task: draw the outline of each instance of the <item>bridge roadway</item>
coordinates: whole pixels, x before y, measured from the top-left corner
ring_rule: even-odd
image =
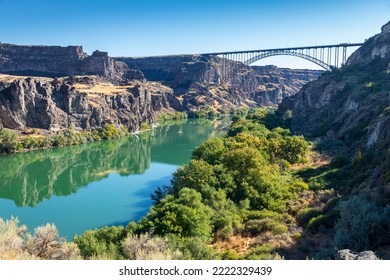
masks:
[[[243,63],[247,65],[253,64],[255,62],[268,57],[282,55],[286,55],[298,57],[308,60],[318,65],[328,71],[334,68],[338,68],[345,64],[347,59],[347,49],[359,47],[364,43],[340,43],[342,44],[296,47],[287,48],[267,49],[253,50],[222,52],[205,53],[201,55],[215,55],[230,60]]]

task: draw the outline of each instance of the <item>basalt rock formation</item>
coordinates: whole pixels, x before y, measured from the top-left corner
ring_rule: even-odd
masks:
[[[129,69],[126,64],[116,61],[109,57],[107,52],[95,51],[90,57],[86,54],[81,46],[70,46],[66,47],[54,46],[24,46],[9,44],[0,44],[0,73],[31,76],[56,77],[60,77],[74,75],[99,75],[113,82],[124,81],[131,79],[144,79],[142,72]]]
[[[71,126],[78,130],[88,130],[100,128],[106,123],[111,123],[119,126],[124,125],[131,131],[139,130],[142,122],[150,124],[155,123],[155,111],[168,102],[165,98],[171,93],[169,89],[157,83],[147,83],[140,81],[134,81],[122,86],[116,86],[96,76],[80,76],[55,79],[51,78],[23,77],[0,75],[0,122],[2,126],[12,129],[21,130],[31,127],[45,129],[51,131],[57,131]]]
[[[283,101],[279,108],[281,115],[289,109],[292,116],[291,127],[293,132],[316,138],[320,149],[333,155],[341,156],[352,159],[350,181],[345,181],[343,191],[368,196],[382,206],[389,204],[390,164],[390,35],[390,22],[382,27],[382,32],[370,38],[357,50],[351,55],[346,64],[342,68],[323,75],[317,80],[305,85],[299,93]]]
[[[126,126],[132,131],[138,130],[142,122],[152,124],[156,119],[156,115],[166,112],[181,111],[196,111],[205,107],[210,107],[217,111],[226,112],[239,107],[251,107],[277,105],[283,98],[295,94],[303,84],[321,75],[322,71],[297,70],[279,69],[273,66],[261,67],[251,67],[214,56],[190,55],[138,58],[110,58],[106,52],[96,51],[91,55],[87,55],[80,46],[61,47],[57,46],[21,46],[9,44],[0,44],[0,83],[0,127],[21,130],[32,127],[55,131],[71,126],[80,130],[96,129],[107,123]]]
[[[370,38],[356,51],[349,58],[346,65],[340,69],[323,75],[317,80],[308,84],[296,95],[286,99],[280,106],[280,111],[292,110],[293,117],[291,127],[294,132],[312,136],[325,136],[342,141],[358,149],[367,148],[379,143],[388,143],[390,132],[390,65],[390,23],[382,27],[382,32]]]
[[[283,98],[294,94],[306,83],[321,75],[324,71],[280,69],[274,66],[258,67],[251,67],[215,56],[197,55],[181,55],[179,56],[167,56],[134,58],[124,57],[115,59],[124,62],[131,68],[142,71],[147,79],[153,81],[158,81],[173,89],[173,93],[180,100],[180,104],[175,104],[175,109],[190,111],[209,105],[220,111],[224,111],[238,107],[271,106],[280,103]]]

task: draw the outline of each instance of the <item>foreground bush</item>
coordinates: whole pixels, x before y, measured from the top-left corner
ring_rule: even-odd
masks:
[[[181,252],[177,251],[172,252],[169,248],[168,242],[167,238],[157,237],[153,237],[149,234],[143,234],[137,237],[132,235],[127,237],[123,240],[121,244],[123,253],[128,258],[132,260],[173,260],[178,259],[182,256]]]
[[[5,221],[0,218],[0,260],[44,259],[45,260],[63,260],[76,259],[80,258],[78,248],[74,243],[70,243],[59,237],[57,228],[53,225],[49,224],[36,228],[34,235],[28,234],[26,226],[19,226],[19,221],[14,218]]]
[[[390,213],[388,208],[383,208],[378,206],[364,198],[356,196],[340,204],[340,219],[336,226],[335,242],[339,249],[347,248],[357,251],[374,250],[379,246],[389,242],[390,240],[389,234],[390,226]]]

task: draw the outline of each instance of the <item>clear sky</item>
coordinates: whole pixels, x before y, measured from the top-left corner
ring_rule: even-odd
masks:
[[[299,0],[184,0],[26,0],[0,0],[0,42],[17,44],[48,45],[82,45],[88,54],[97,49],[109,52],[109,56],[146,56],[170,54],[185,54],[224,51],[288,47],[310,45],[333,44],[348,42],[362,42],[369,37],[380,32],[380,27],[390,20],[390,0],[313,0],[309,1]],[[296,68],[316,68],[315,65],[298,58],[278,57],[265,59],[261,64],[274,64],[281,66]]]

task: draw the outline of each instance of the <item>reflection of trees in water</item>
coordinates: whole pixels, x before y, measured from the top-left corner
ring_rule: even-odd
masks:
[[[189,161],[193,149],[209,138],[217,137],[223,134],[223,129],[226,124],[226,120],[221,121],[199,120],[190,120],[187,122],[182,122],[170,125],[167,123],[156,128],[153,133],[154,137],[152,139],[152,151],[151,153],[154,161],[177,165],[182,165]]]
[[[91,182],[100,180],[108,176],[109,173],[118,173],[124,176],[131,174],[142,174],[150,165],[150,138],[140,137],[133,136],[125,139],[106,141],[83,145],[62,148],[37,151],[22,154],[0,157],[0,197],[14,200],[17,206],[34,206],[45,199],[49,198],[53,195],[62,196],[77,192],[80,187],[85,186]]]
[[[19,206],[34,206],[40,202],[53,196],[65,196],[77,192],[79,188],[107,177],[111,173],[118,173],[124,176],[132,174],[142,174],[149,168],[151,161],[151,154],[157,162],[180,165],[188,161],[194,148],[209,138],[220,135],[222,132],[215,126],[215,122],[208,122],[191,121],[157,127],[151,134],[141,134],[118,140],[102,141],[89,144],[53,149],[43,150],[5,156],[0,156],[0,197],[12,200]]]

